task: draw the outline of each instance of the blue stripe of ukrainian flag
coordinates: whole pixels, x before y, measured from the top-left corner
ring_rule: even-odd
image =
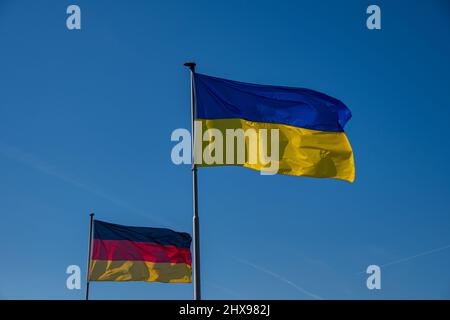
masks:
[[[196,120],[201,121],[203,130],[212,129],[219,129],[225,137],[227,129],[253,129],[257,131],[264,129],[279,129],[279,168],[278,173],[299,176],[305,176],[323,178],[334,178],[353,182],[355,178],[355,170],[353,152],[344,130],[345,125],[351,117],[351,111],[340,101],[325,94],[308,89],[252,84],[218,78],[196,73],[194,74],[196,101]],[[261,161],[249,163],[247,156],[245,162],[239,165],[257,170],[263,170],[265,166]],[[246,154],[248,155],[248,143],[246,143]]]

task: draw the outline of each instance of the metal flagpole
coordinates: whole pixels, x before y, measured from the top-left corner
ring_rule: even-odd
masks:
[[[190,69],[191,104],[191,141],[192,163],[193,198],[193,256],[194,296],[194,300],[201,300],[200,267],[200,247],[199,228],[198,205],[197,182],[197,167],[194,161],[195,148],[194,143],[195,139],[194,136],[194,132],[196,112],[196,104],[194,76],[196,63],[192,62],[187,62],[183,65]]]
[[[88,255],[87,272],[86,281],[86,285],[85,300],[89,300],[89,284],[90,284],[89,280],[89,276],[91,259],[91,253],[92,237],[93,223],[94,213],[90,213],[90,227],[89,236]]]

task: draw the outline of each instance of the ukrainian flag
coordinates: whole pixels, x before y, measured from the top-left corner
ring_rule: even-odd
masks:
[[[191,256],[190,247],[192,238],[189,234],[163,228],[133,227],[120,225],[94,220],[93,248],[90,262],[89,281],[132,281],[163,282],[191,282]]]
[[[322,178],[334,178],[353,182],[355,178],[355,168],[352,148],[344,131],[344,127],[351,117],[351,111],[340,101],[325,94],[310,89],[251,84],[240,82],[194,73],[196,108],[195,120],[201,123],[202,130],[217,129],[226,137],[228,129],[253,129],[258,132],[262,129],[279,129],[279,152],[278,173],[297,176],[304,176]],[[245,161],[236,165],[263,171],[266,164],[259,161],[254,162],[249,161],[251,155],[247,139],[245,143],[246,153]],[[202,135],[202,150],[212,140]],[[201,161],[200,166],[219,165],[226,165],[229,163],[217,164],[206,164]]]

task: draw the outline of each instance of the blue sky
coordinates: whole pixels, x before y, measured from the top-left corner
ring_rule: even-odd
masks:
[[[81,299],[84,291],[66,289],[66,266],[77,263],[85,271],[90,210],[101,220],[129,225],[160,226],[191,232],[191,174],[189,166],[176,166],[170,160],[172,130],[190,127],[189,74],[182,65],[186,60],[195,60],[201,73],[248,82],[304,87],[322,91],[347,103],[354,116],[345,129],[354,149],[357,173],[354,185],[342,181],[283,176],[261,176],[255,171],[238,167],[199,168],[199,211],[201,219],[201,245],[203,296],[208,299],[383,299],[450,298],[450,210],[449,206],[450,108],[450,7],[447,1],[292,1],[22,1],[0,0],[0,249],[3,257],[0,266],[0,299]],[[191,299],[191,284],[127,283],[92,283],[92,299]],[[372,263],[382,266],[382,290],[367,290],[364,269]],[[72,3],[81,6],[83,30],[69,31],[66,27],[66,7]],[[369,31],[366,27],[366,7],[378,3],[382,12],[382,31]]]

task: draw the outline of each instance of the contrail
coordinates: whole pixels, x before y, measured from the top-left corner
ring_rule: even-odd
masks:
[[[239,299],[243,299],[243,297],[238,293],[237,292],[230,289],[226,287],[224,287],[220,285],[213,282],[208,282],[208,286],[218,289],[230,295],[235,298]]]
[[[319,300],[323,300],[323,298],[315,294],[310,292],[291,281],[278,274],[275,273],[261,266],[252,263],[246,260],[240,259],[238,258],[237,260],[254,268],[265,273],[270,275],[279,280],[293,287],[302,293],[307,295],[315,299]]]
[[[380,267],[384,267],[393,265],[405,262],[419,257],[424,256],[437,252],[450,248],[450,245],[445,245],[447,246],[440,247],[423,252],[410,256],[406,257],[396,260],[391,261],[384,264],[380,265]],[[359,272],[358,274],[364,273],[367,271],[361,271],[363,272]]]
[[[153,220],[155,222],[165,225],[170,225],[169,221],[153,215],[150,215],[134,208],[125,202],[114,197],[95,187],[83,183],[59,171],[53,166],[45,162],[31,154],[23,151],[15,147],[10,146],[0,142],[0,153],[9,158],[16,160],[50,176],[55,177],[73,186],[77,187],[95,195],[103,198],[120,207],[140,216]]]
[[[383,267],[400,263],[408,261],[416,258],[419,257],[427,255],[440,251],[450,248],[450,245],[448,245],[441,247],[437,248],[427,251],[411,256],[403,258],[386,263],[380,266],[381,267]]]

